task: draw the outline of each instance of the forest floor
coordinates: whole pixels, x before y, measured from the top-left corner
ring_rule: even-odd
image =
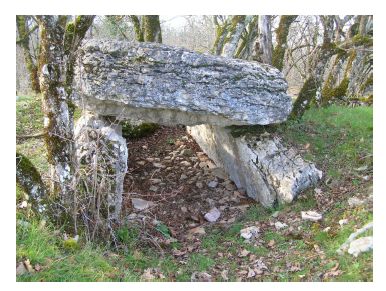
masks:
[[[121,244],[118,250],[105,245],[88,243],[81,239],[78,249],[69,250],[63,247],[63,230],[56,228],[49,222],[45,223],[30,211],[17,207],[24,199],[22,191],[17,189],[16,205],[17,227],[16,231],[17,245],[16,266],[27,260],[31,271],[17,276],[17,281],[295,281],[372,281],[373,271],[373,252],[362,253],[357,258],[349,254],[338,255],[336,251],[351,233],[373,220],[372,199],[372,107],[349,108],[333,106],[322,109],[309,109],[300,122],[288,122],[279,128],[279,133],[287,142],[296,146],[304,158],[313,162],[323,171],[324,176],[317,188],[303,193],[290,205],[279,205],[275,208],[267,209],[244,195],[206,156],[182,127],[160,127],[153,135],[128,141],[129,155],[129,169],[125,184],[124,213],[127,223],[116,232]],[[23,97],[17,101],[17,134],[29,134],[41,130],[42,120],[40,102],[37,98]],[[46,179],[48,170],[43,141],[39,138],[17,143],[17,149],[29,157]],[[253,225],[259,228],[257,239],[246,241],[240,237],[240,230]],[[319,223],[301,220],[301,211],[314,210],[324,215]],[[221,212],[219,220],[210,224],[203,215],[215,207]],[[135,209],[132,202],[134,197],[147,201],[149,207],[143,210]],[[362,204],[349,206],[348,198],[357,197]],[[288,226],[278,229],[274,226],[279,222]],[[372,235],[372,230],[362,235]]]

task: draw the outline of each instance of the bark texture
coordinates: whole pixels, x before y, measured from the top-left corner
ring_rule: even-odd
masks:
[[[73,132],[73,106],[67,91],[68,87],[67,84],[72,82],[73,72],[73,53],[79,45],[92,21],[93,16],[78,16],[72,24],[67,24],[68,16],[38,16],[40,35],[40,49],[39,62],[41,66],[40,79],[40,85],[42,92],[44,119],[45,140],[47,148],[47,152],[48,160],[52,167],[52,180],[51,191],[55,196],[59,196],[61,200],[64,204],[68,205],[73,198],[73,193],[75,185],[73,179],[76,166],[76,160],[74,155]]]
[[[144,15],[143,18],[143,31],[144,41],[147,42],[153,42],[162,43],[162,37],[160,24],[159,17],[158,15]]]
[[[271,20],[271,16],[269,15],[260,15],[259,18],[259,26],[258,24],[259,34],[258,41],[256,44],[257,47],[256,50],[258,53],[258,61],[259,61],[266,64],[272,64],[272,41]]]
[[[74,97],[89,110],[102,115],[118,116],[123,119],[140,119],[144,121],[170,125],[178,123],[192,125],[205,123],[223,126],[238,124],[266,124],[283,122],[291,111],[291,98],[286,94],[287,84],[280,72],[273,67],[252,62],[200,54],[180,48],[152,43],[133,43],[114,41],[91,41],[87,42],[81,49],[81,60],[76,70]]]
[[[280,20],[279,25],[276,31],[276,41],[277,43],[273,51],[272,58],[272,65],[279,69],[281,71],[282,71],[284,58],[287,47],[287,38],[289,31],[290,26],[297,17],[297,15],[284,15],[280,17]]]

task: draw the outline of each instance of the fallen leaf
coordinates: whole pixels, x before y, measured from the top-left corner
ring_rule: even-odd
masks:
[[[27,271],[32,273],[33,271],[34,273],[34,270],[31,264],[30,263],[29,259],[28,259],[24,261],[24,266],[26,267]]]
[[[273,247],[275,245],[275,241],[274,240],[270,240],[268,243],[268,247]]]
[[[251,252],[245,249],[244,249],[239,253],[239,257],[245,257],[249,255],[250,253]]]
[[[256,274],[254,270],[250,268],[249,267],[247,278],[250,278],[255,276]]]
[[[229,280],[228,275],[228,270],[223,270],[221,273],[221,277],[226,281],[228,281]]]
[[[144,273],[142,274],[141,279],[147,281],[154,280],[155,278],[155,277],[152,273],[152,268],[147,268],[149,269],[145,269]]]

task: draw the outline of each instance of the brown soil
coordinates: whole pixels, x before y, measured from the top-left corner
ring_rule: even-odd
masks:
[[[250,205],[257,202],[246,197],[242,189],[238,190],[234,184],[224,176],[220,178],[214,164],[201,150],[195,141],[186,132],[185,128],[180,126],[172,127],[161,126],[155,133],[147,137],[128,141],[129,159],[129,167],[125,182],[124,201],[124,213],[129,219],[146,226],[146,232],[152,236],[153,241],[157,244],[171,240],[156,229],[160,222],[169,228],[172,238],[180,242],[189,241],[196,238],[201,227],[207,227],[215,224],[226,227],[235,221],[236,217],[242,213]],[[154,206],[141,211],[133,208],[131,198],[138,198],[154,202]],[[203,216],[214,207],[221,211],[221,217],[215,222],[208,222]],[[209,181],[217,181],[218,185],[214,189],[208,186]]]

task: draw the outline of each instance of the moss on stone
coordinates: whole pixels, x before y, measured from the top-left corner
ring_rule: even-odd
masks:
[[[360,86],[360,92],[365,92],[368,87],[373,86],[373,75],[371,74],[367,80]]]
[[[262,134],[266,132],[271,133],[275,132],[277,130],[277,126],[272,124],[273,125],[244,125],[240,126],[234,125],[226,127],[230,130],[230,134],[235,138],[242,136],[253,134],[254,135],[258,135]]]
[[[154,133],[159,127],[159,125],[154,123],[143,123],[139,125],[132,125],[130,122],[126,121],[122,123],[122,136],[126,138],[140,138],[148,136]]]

